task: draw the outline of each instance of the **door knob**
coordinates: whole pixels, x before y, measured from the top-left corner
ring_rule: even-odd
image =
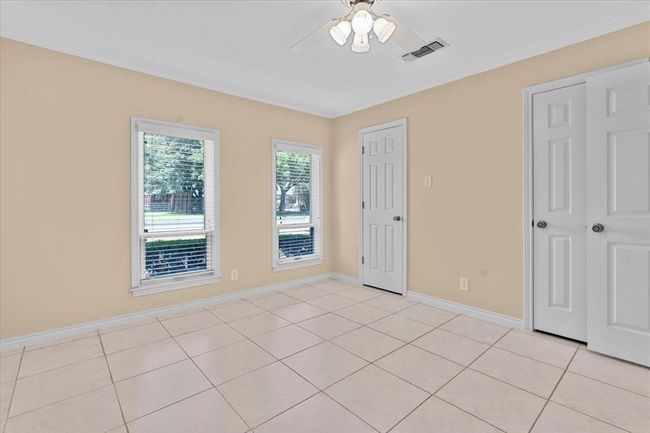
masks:
[[[394,216],[393,219],[393,221],[401,221],[401,216]]]
[[[537,227],[543,229],[547,227],[547,222],[543,220],[541,220],[536,223]]]
[[[599,223],[597,223],[592,226],[592,231],[598,233],[602,232],[606,229],[605,228],[602,224]]]

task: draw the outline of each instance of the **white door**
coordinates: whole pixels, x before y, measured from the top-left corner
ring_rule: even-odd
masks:
[[[587,80],[588,121],[588,141],[587,156],[589,188],[587,198],[588,222],[587,240],[588,252],[588,347],[592,350],[650,366],[650,141],[650,62],[602,74]]]
[[[587,339],[586,294],[586,258],[585,235],[586,216],[585,201],[585,140],[586,126],[585,83],[533,95],[533,172],[534,262],[533,269],[534,299],[533,325],[535,329],[583,341]]]
[[[363,284],[403,294],[404,288],[404,147],[404,126],[401,125],[362,134],[363,181],[362,224],[363,251],[362,256]]]

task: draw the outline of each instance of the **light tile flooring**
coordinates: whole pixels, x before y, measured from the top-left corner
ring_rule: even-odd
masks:
[[[586,433],[650,433],[650,370],[589,352],[582,345],[558,338],[511,329],[416,303],[386,292],[333,281],[291,288],[243,300],[105,330],[53,343],[4,352],[0,361],[0,425],[4,433],[370,433],[374,432],[421,433],[524,432],[543,433],[581,432]]]

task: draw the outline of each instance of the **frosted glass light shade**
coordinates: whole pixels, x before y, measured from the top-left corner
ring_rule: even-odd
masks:
[[[330,28],[330,35],[334,41],[338,44],[342,46],[346,43],[352,29],[349,21],[342,20],[335,25]]]
[[[387,41],[396,29],[396,25],[392,22],[382,17],[381,17],[374,21],[373,29],[379,41],[379,42],[383,43]]]
[[[368,11],[364,9],[359,9],[354,15],[352,19],[352,28],[355,33],[361,34],[365,34],[369,33],[373,26],[373,17]]]

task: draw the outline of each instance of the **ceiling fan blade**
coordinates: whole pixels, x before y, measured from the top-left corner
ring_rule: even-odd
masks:
[[[340,20],[337,18],[333,18],[325,23],[314,31],[296,43],[290,49],[295,52],[300,52],[312,45],[320,38],[328,33],[330,28]]]
[[[416,50],[427,44],[426,41],[399,21],[392,16],[387,14],[382,15],[394,23],[396,27],[394,33],[390,39],[398,45],[408,53]]]

